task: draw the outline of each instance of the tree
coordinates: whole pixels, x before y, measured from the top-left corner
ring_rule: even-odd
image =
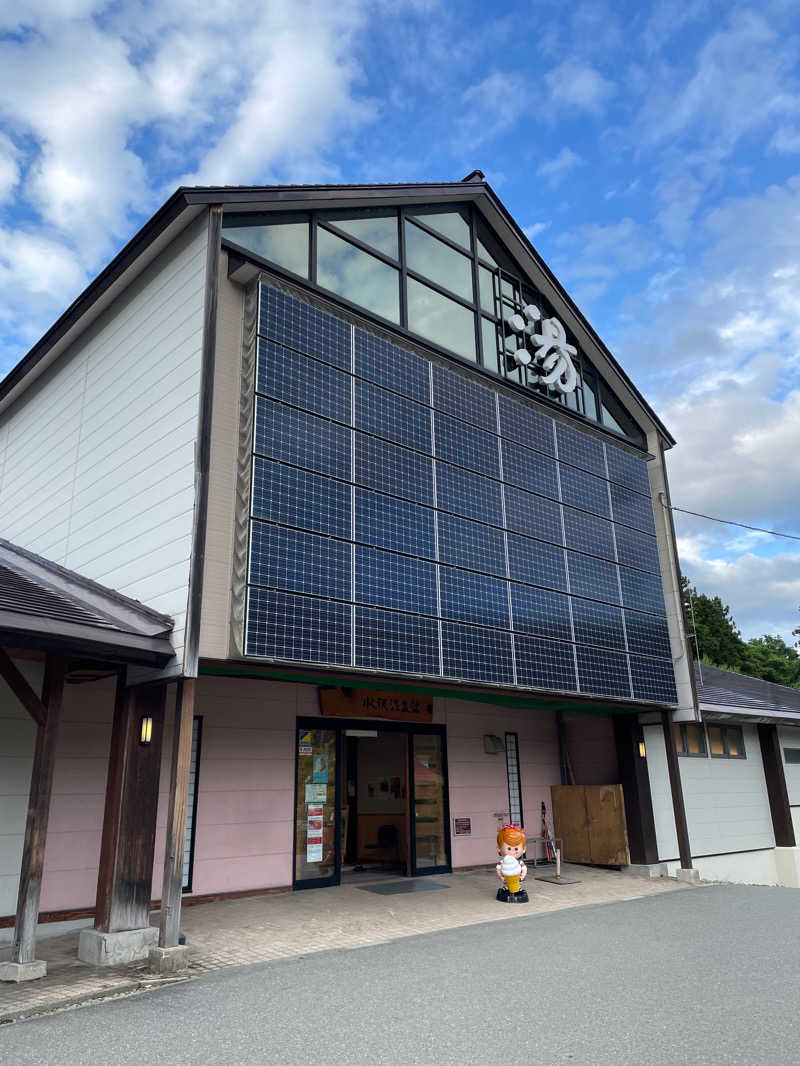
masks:
[[[800,682],[800,659],[796,650],[777,635],[766,635],[756,638],[752,638],[748,641],[745,649],[744,672],[756,677],[787,686],[797,686]]]
[[[719,667],[740,670],[744,670],[745,644],[731,615],[729,606],[722,603],[720,598],[699,594],[686,577],[681,577],[684,612],[688,632],[696,637],[696,655]]]

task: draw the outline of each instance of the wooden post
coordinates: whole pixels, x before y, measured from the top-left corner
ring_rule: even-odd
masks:
[[[757,726],[762,756],[766,785],[772,820],[776,847],[796,847],[796,841],[778,734],[776,724],[761,723]]]
[[[639,755],[639,745],[644,739],[643,729],[635,715],[621,714],[614,716],[614,730],[619,778],[623,791],[631,863],[639,865],[650,865],[659,862],[649,777],[646,758]]]
[[[64,658],[47,656],[45,668],[42,701],[46,715],[44,722],[38,725],[29,796],[29,801],[11,959],[13,963],[22,964],[34,962],[40,898],[57,738],[60,721],[67,662]]]
[[[126,688],[121,678],[117,690],[109,767],[94,929],[108,933],[144,928],[149,925],[156,820],[159,784],[166,684],[160,683]],[[152,735],[149,745],[140,744],[140,723],[143,716],[152,717]]]
[[[681,779],[673,726],[672,713],[668,711],[662,711],[662,720],[667,762],[672,795],[674,816],[679,849],[681,869],[693,869]]]
[[[159,931],[159,948],[177,947],[181,914],[184,851],[194,715],[196,696],[196,678],[184,678],[179,683],[177,689],[171,759],[169,804],[167,814],[167,832],[164,862]]]

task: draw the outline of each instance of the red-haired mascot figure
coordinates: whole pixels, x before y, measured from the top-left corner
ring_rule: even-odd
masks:
[[[505,824],[498,831],[497,840],[499,859],[496,865],[496,871],[501,884],[496,897],[498,901],[512,903],[529,902],[528,895],[522,884],[527,874],[527,868],[522,859],[526,844],[525,832],[517,824]]]

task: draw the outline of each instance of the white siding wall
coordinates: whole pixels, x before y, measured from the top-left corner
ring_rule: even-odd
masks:
[[[680,757],[679,762],[692,856],[742,852],[774,848],[774,837],[757,731],[754,726],[743,726],[746,759],[700,758]],[[644,729],[659,858],[665,860],[677,858],[678,850],[663,734],[661,726],[649,726]],[[739,865],[746,874],[732,879],[746,880],[747,855]],[[703,874],[701,863],[695,863]]]
[[[194,451],[198,420],[207,225],[204,217],[192,224],[10,410],[0,424],[0,528],[5,538],[174,617],[178,670],[182,662],[194,498]]]
[[[800,847],[800,763],[786,764],[784,749],[787,747],[800,748],[800,728],[786,727],[779,727],[778,733],[782,756],[784,760],[784,768],[789,802],[792,809],[792,815],[795,833],[796,843]]]

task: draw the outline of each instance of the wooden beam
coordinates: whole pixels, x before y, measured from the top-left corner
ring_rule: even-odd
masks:
[[[47,716],[45,706],[8,654],[5,649],[0,648],[0,675],[26,710],[31,716],[39,727],[43,726]]]
[[[184,849],[196,690],[197,678],[183,678],[177,687],[171,760],[169,803],[167,813],[167,831],[163,873],[159,934],[159,946],[163,948],[177,947],[180,928],[183,878]]]
[[[643,729],[636,718],[630,715],[616,715],[613,720],[619,779],[623,787],[625,812],[631,860],[633,864],[651,865],[659,862],[649,777],[646,758],[639,755],[639,745],[644,743]]]
[[[762,756],[767,791],[772,820],[776,847],[796,847],[796,841],[777,728],[774,724],[762,723],[757,726]]]
[[[673,803],[673,809],[677,835],[681,869],[693,869],[687,821],[686,817],[672,715],[671,711],[662,711],[662,724],[664,736],[668,769]]]
[[[56,746],[60,721],[67,662],[63,657],[48,657],[46,661],[41,705],[45,714],[45,720],[38,725],[29,796],[29,803],[21,868],[11,960],[21,964],[34,962],[40,896],[46,843]]]
[[[119,833],[126,749],[125,740],[129,709],[130,692],[126,687],[126,670],[122,667],[118,672],[106,784],[104,815],[99,864],[94,927],[99,930],[108,931],[111,912],[115,864],[114,860]]]

